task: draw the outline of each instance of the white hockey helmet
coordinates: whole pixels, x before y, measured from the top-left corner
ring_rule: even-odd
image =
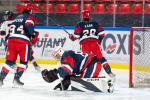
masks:
[[[55,58],[60,60],[62,55],[63,55],[64,51],[62,47],[58,47],[55,49],[54,50],[52,54],[53,58],[54,56]]]

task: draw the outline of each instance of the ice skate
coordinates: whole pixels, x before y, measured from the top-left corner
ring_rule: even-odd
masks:
[[[23,86],[24,84],[25,83],[21,82],[19,78],[14,78],[13,82],[14,86]]]
[[[112,80],[108,80],[108,85],[109,89],[108,87],[108,92],[111,93],[114,91],[114,87],[113,82]]]
[[[35,70],[40,71],[41,71],[40,66],[35,62],[33,62],[33,67],[34,65]]]
[[[109,76],[113,83],[114,83],[116,79],[116,75],[112,73],[110,73]]]
[[[1,75],[0,76],[0,87],[4,84],[3,81],[3,79]]]
[[[35,70],[39,71],[40,73],[41,70],[39,66],[34,66]]]

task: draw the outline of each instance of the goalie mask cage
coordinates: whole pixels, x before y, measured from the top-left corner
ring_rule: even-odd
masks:
[[[129,76],[129,87],[133,87],[142,88],[150,87],[150,27],[133,27],[132,29],[131,27],[130,34],[130,59]]]

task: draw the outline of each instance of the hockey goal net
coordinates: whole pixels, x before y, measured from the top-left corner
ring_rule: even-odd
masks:
[[[133,27],[132,29],[131,27],[130,34],[130,66],[129,70],[130,68],[129,74],[130,72],[129,77],[129,87],[138,87],[143,88],[150,87],[150,27]]]

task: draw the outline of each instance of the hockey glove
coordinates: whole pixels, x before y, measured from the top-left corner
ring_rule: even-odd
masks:
[[[77,38],[72,35],[74,34],[69,34],[69,38],[73,41],[77,40],[75,39]]]
[[[47,69],[43,70],[41,73],[43,78],[46,82],[50,83],[56,80],[57,78],[58,80],[57,71],[56,69],[48,71]]]
[[[4,31],[0,31],[0,35],[2,36],[6,35],[6,32]]]
[[[55,86],[54,90],[60,89],[61,90],[67,90],[71,83],[70,78],[70,76],[67,76],[62,82],[61,80],[61,84],[60,82],[57,86]]]
[[[35,44],[38,40],[39,32],[35,31],[35,35],[31,37],[30,42],[32,43],[30,44]]]

